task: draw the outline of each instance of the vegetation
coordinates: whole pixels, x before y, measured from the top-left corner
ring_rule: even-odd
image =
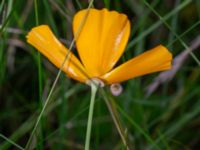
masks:
[[[181,149],[194,150],[199,149],[200,145],[200,80],[200,55],[199,51],[200,43],[200,1],[196,0],[154,0],[150,1],[144,0],[95,0],[90,6],[99,9],[106,8],[110,10],[114,10],[126,14],[129,18],[131,22],[131,35],[125,53],[119,62],[124,62],[137,55],[157,45],[162,44],[169,48],[174,57],[173,70],[161,74],[157,73],[136,78],[130,80],[122,83],[123,91],[120,96],[113,96],[108,86],[103,89],[99,89],[96,95],[90,146],[91,149],[127,149],[122,139],[124,138],[130,149],[140,150],[147,149],[159,150],[168,149]],[[63,73],[60,74],[54,88],[52,88],[59,71],[50,62],[27,43],[26,38],[27,33],[34,27],[41,24],[46,24],[50,26],[58,38],[68,47],[73,40],[72,27],[72,22],[74,14],[80,10],[89,6],[89,2],[85,0],[20,0],[16,1],[12,0],[1,0],[0,3],[0,150],[17,149],[84,149],[84,145],[86,133],[88,113],[91,93],[89,86],[77,82],[69,78]],[[45,103],[49,94],[51,94],[48,103]],[[75,46],[71,49],[77,55]],[[118,126],[122,133],[121,137],[117,128]],[[37,129],[35,125],[38,120],[38,124]],[[113,122],[113,115],[116,120]]]

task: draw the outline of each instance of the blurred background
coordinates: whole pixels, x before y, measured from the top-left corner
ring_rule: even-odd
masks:
[[[108,86],[104,89],[109,100],[113,102],[119,117],[121,123],[125,130],[127,140],[132,149],[141,150],[153,149],[196,150],[200,149],[200,66],[200,0],[143,0],[95,0],[92,7],[99,9],[105,8],[123,13],[127,15],[131,22],[131,35],[125,52],[119,63],[126,61],[135,56],[159,44],[163,44],[170,49],[174,56],[173,69],[167,72],[157,73],[136,78],[122,83],[123,91],[118,97],[112,96]],[[73,15],[80,10],[88,7],[88,0],[82,0],[1,0],[0,3],[0,150],[15,149],[22,149],[27,143],[39,114],[43,107],[58,72],[58,69],[53,66],[46,58],[41,55],[40,59],[37,51],[26,42],[26,36],[29,30],[38,24],[45,24],[49,25],[57,37],[68,47],[73,39],[72,26]],[[85,135],[87,124],[87,119],[90,97],[90,88],[87,86],[72,80],[62,73],[54,90],[36,131],[31,141],[30,149],[84,149]],[[98,93],[96,98],[93,125],[92,130],[91,149],[100,149],[104,150],[117,149],[126,149],[123,144],[109,111],[102,97],[101,93]],[[77,54],[75,46],[72,51]]]

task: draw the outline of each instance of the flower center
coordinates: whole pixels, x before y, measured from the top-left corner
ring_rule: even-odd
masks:
[[[101,80],[98,78],[90,78],[92,79],[88,79],[86,82],[87,85],[91,86],[91,84],[94,84],[98,86],[103,87],[105,86],[105,83]]]

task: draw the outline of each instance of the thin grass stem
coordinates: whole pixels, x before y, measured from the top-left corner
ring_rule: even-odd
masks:
[[[88,15],[89,11],[89,10],[91,7],[94,1],[95,0],[90,0],[89,6],[88,6],[86,15],[85,16],[82,20],[80,25],[79,26],[78,30],[75,34],[74,38],[71,43],[69,49],[68,53],[67,53],[63,62],[54,81],[49,93],[46,100],[40,113],[38,117],[35,125],[32,131],[27,143],[25,147],[25,149],[28,149],[29,146],[35,132],[38,126],[41,119],[46,108],[48,103],[49,103],[51,96],[55,88],[57,83],[60,76],[65,63],[69,57],[69,55],[72,49],[79,34],[81,30]]]
[[[21,150],[24,150],[24,148],[19,145],[5,136],[4,135],[0,133],[0,137],[7,141],[8,142],[13,145],[17,148]]]
[[[200,25],[200,20],[198,20],[198,21],[186,30],[181,34],[178,36],[181,38],[191,31],[193,29],[199,25]],[[177,41],[179,40],[177,39],[175,39],[167,45],[168,48]]]
[[[2,1],[0,5],[0,14],[3,9],[5,2],[5,0],[2,0]]]
[[[151,26],[146,30],[141,33],[138,37],[134,38],[134,40],[130,41],[128,45],[127,46],[127,51],[129,50],[138,42],[149,34],[154,30],[158,28],[161,24],[162,25],[163,22],[160,20],[158,21]],[[163,17],[164,22],[165,21],[167,20],[175,14],[184,8],[193,1],[191,0],[185,0],[185,1],[181,3],[178,7],[174,9],[169,13]]]
[[[91,97],[89,111],[88,117],[87,128],[86,135],[85,146],[85,150],[89,150],[90,148],[90,146],[91,132],[92,126],[93,114],[94,110],[95,98],[98,87],[98,86],[92,83],[91,84]]]
[[[171,24],[173,30],[176,31],[177,31],[178,17],[179,16],[178,13],[177,11],[177,15],[176,13],[172,19]],[[171,43],[175,37],[174,37],[173,33],[171,33],[169,34],[168,43]],[[178,7],[179,3],[180,5],[180,0],[176,0],[174,7],[176,7],[174,8]],[[172,45],[168,48],[171,49],[173,48],[173,45]]]
[[[190,49],[187,45],[180,37],[172,28],[165,20],[156,10],[152,7],[151,6],[148,2],[145,1],[147,0],[143,0],[143,1],[148,8],[152,10],[152,12],[156,14],[159,18],[166,26],[176,37],[180,42],[183,46],[188,52],[196,62],[200,67],[200,61]]]
[[[101,88],[101,93],[106,104],[113,120],[116,127],[123,143],[127,150],[130,150],[126,136],[125,130],[122,125],[120,121],[119,115],[118,115],[114,101],[112,99],[108,99],[108,96],[107,96],[105,91],[102,89]]]
[[[105,7],[109,9],[110,7],[110,0],[104,0],[104,3]]]
[[[42,85],[43,87],[42,82],[42,72],[41,57],[39,50],[37,53],[37,57],[38,73],[38,87],[39,103],[39,107],[41,110],[43,106],[42,99]],[[34,5],[35,19],[35,23],[37,27],[39,24],[38,8],[38,1],[36,0],[34,0]],[[39,140],[43,139],[43,124],[44,120],[42,117],[41,120],[39,134]],[[38,146],[42,149],[43,149],[43,147],[42,143]]]
[[[146,133],[146,131],[141,128],[129,115],[127,115],[125,111],[118,106],[120,105],[116,105],[117,108],[126,119],[134,126],[137,130],[138,131],[143,134],[145,138],[149,141],[150,144],[151,142],[152,147],[158,150],[162,150],[161,149],[156,143],[157,142],[154,142],[152,138]]]
[[[82,9],[81,2],[80,4],[79,0],[76,0],[77,6],[78,4],[79,9]]]

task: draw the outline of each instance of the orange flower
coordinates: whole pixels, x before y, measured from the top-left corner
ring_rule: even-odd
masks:
[[[67,59],[62,70],[70,77],[81,82],[87,83],[88,77],[85,76],[83,72],[84,72],[88,75],[90,79],[96,78],[102,81],[106,84],[118,83],[126,80],[147,74],[159,71],[167,70],[171,68],[172,54],[168,51],[166,47],[160,45],[136,57],[113,69],[116,63],[124,52],[130,33],[130,23],[126,15],[119,13],[115,11],[109,11],[106,9],[99,10],[95,9],[90,9],[87,17],[76,40],[76,45],[81,61],[71,52],[61,44],[55,36],[47,25],[41,25],[32,29],[27,36],[27,41],[44,55],[55,65],[60,68],[68,52],[69,54],[69,59]],[[87,10],[80,10],[75,16],[73,22],[73,32],[76,33],[82,21],[85,16]]]

